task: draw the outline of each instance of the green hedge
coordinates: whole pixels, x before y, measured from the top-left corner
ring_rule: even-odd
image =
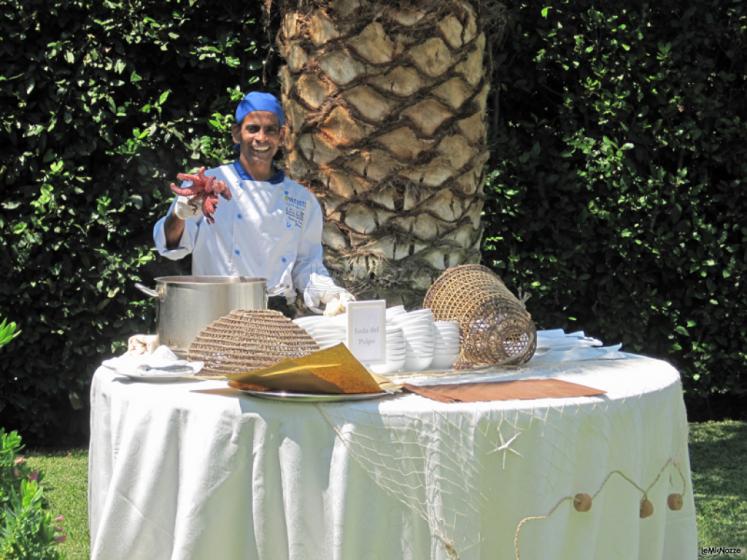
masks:
[[[734,404],[747,393],[747,311],[744,281],[747,259],[747,191],[747,103],[747,4],[714,0],[597,3],[570,1],[521,3],[513,9],[509,34],[497,59],[495,96],[500,125],[494,131],[494,169],[486,187],[488,196],[484,258],[487,264],[532,295],[527,305],[540,326],[582,329],[611,343],[622,342],[626,349],[668,359],[681,370],[692,415],[740,413],[738,408],[718,410],[713,405]]]
[[[0,284],[0,315],[16,322],[23,334],[0,352],[0,426],[20,430],[29,441],[64,444],[67,440],[80,441],[87,424],[88,385],[93,371],[102,359],[120,350],[130,334],[152,330],[154,305],[133,288],[134,281],[149,280],[157,271],[178,270],[177,265],[156,264],[151,235],[152,225],[171,199],[167,186],[177,172],[199,163],[214,164],[230,155],[229,129],[232,117],[224,113],[244,90],[260,79],[267,37],[261,26],[259,3],[197,1],[25,0],[4,3],[0,19],[1,103],[0,128],[5,147],[0,153],[0,257],[4,272]]]

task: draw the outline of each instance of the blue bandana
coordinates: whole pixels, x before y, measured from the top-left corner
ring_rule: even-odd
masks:
[[[247,115],[255,111],[266,111],[274,113],[277,116],[279,125],[283,126],[285,118],[281,104],[275,96],[269,93],[254,91],[245,95],[238,105],[235,112],[235,119],[237,123],[241,123]]]

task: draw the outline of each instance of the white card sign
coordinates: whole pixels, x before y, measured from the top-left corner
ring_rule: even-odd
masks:
[[[366,301],[352,301],[347,304],[347,346],[351,353],[363,364],[386,362],[386,329],[385,325],[386,305],[386,300],[368,300]]]

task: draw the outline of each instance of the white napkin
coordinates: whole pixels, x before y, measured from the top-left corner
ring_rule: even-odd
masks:
[[[557,349],[553,348],[542,348],[538,347],[534,355],[528,363],[531,365],[548,364],[560,362],[607,359],[619,359],[627,357],[620,351],[622,344],[607,346],[600,346],[580,345],[576,347],[565,347]]]
[[[533,365],[545,365],[559,362],[604,359],[620,359],[626,356],[620,351],[622,344],[604,346],[601,340],[587,336],[582,330],[571,333],[566,333],[561,329],[537,330],[537,348],[534,355],[529,363]]]
[[[102,365],[109,368],[122,375],[135,378],[158,378],[183,377],[197,374],[202,368],[204,363],[200,361],[192,362],[180,359],[166,346],[160,345],[152,353],[148,354],[125,353],[124,355],[104,361]]]
[[[587,347],[602,346],[603,344],[601,340],[591,337],[586,336],[583,331],[579,331],[572,333],[566,333],[561,329],[554,329],[550,330],[545,330],[537,331],[537,349],[543,349],[564,350],[582,347]]]
[[[135,334],[128,339],[128,354],[151,354],[159,347],[159,336],[157,335]]]

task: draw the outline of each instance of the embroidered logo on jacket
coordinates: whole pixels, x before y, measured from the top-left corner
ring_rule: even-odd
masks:
[[[304,200],[295,198],[289,195],[288,191],[284,191],[284,195],[286,220],[286,228],[290,228],[294,226],[298,228],[302,227],[304,219],[304,215],[307,202]]]

